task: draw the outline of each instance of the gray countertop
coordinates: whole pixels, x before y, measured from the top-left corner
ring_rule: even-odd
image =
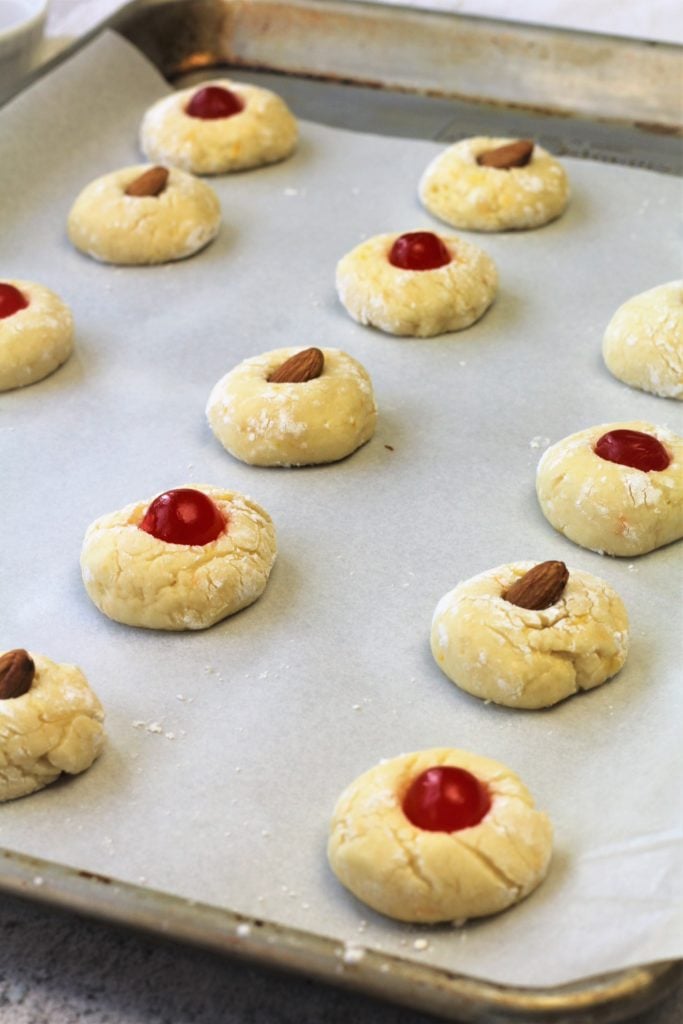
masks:
[[[272,972],[177,945],[169,944],[4,895],[0,905],[0,1024],[244,1024],[405,1024],[426,1024],[434,1019],[409,1009],[398,1008],[297,977]],[[632,1019],[634,1024],[677,1024],[683,1018],[683,983],[657,1007]]]

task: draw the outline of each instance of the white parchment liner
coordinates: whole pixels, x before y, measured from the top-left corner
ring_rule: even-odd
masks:
[[[535,503],[533,470],[545,444],[594,423],[644,418],[682,431],[680,406],[618,384],[601,365],[600,338],[614,310],[629,296],[680,275],[675,225],[681,190],[675,178],[567,159],[574,200],[562,220],[537,232],[477,238],[499,264],[501,293],[486,318],[468,331],[427,341],[397,340],[352,323],[336,301],[333,282],[336,259],[368,234],[436,226],[416,200],[416,182],[438,145],[358,135],[304,123],[296,157],[276,167],[213,180],[225,213],[221,234],[204,253],[179,265],[135,269],[101,266],[72,250],[65,236],[65,218],[76,193],[93,177],[140,159],[135,136],[144,109],[169,88],[139,54],[115,36],[105,36],[0,112],[0,274],[47,283],[72,305],[77,322],[76,354],[43,383],[0,396],[0,647],[23,646],[81,666],[107,709],[109,749],[86,775],[0,808],[0,845],[498,982],[548,985],[681,954],[677,863],[680,859],[681,544],[628,563],[575,548],[550,528]],[[457,746],[499,759],[517,770],[556,825],[556,852],[549,877],[533,897],[506,914],[461,928],[416,929],[383,920],[352,900],[328,872],[324,854],[329,814],[342,787],[381,758],[441,744]],[[524,713],[484,705],[451,686],[430,657],[428,637],[432,610],[454,583],[501,562],[555,557],[606,578],[622,595],[632,619],[632,651],[626,668],[612,683],[546,712]],[[108,621],[87,601],[77,560],[84,531],[93,517],[193,480],[244,490],[269,510],[278,529],[280,555],[265,596],[251,608],[205,633],[168,635],[127,628]],[[257,470],[237,463],[216,443],[204,420],[204,404],[214,382],[240,359],[275,347],[298,344],[341,347],[365,363],[375,383],[381,416],[375,440],[342,464],[307,470]]]

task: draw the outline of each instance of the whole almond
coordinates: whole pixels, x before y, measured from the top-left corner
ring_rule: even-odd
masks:
[[[532,140],[520,140],[480,153],[477,157],[477,164],[500,169],[507,169],[527,166],[533,154],[534,144]]]
[[[278,383],[299,383],[308,381],[321,376],[324,366],[324,355],[320,349],[312,347],[300,351],[280,365],[268,378],[269,382]]]
[[[33,660],[25,649],[14,649],[5,653],[0,659],[0,701],[21,696],[31,688],[35,673],[35,666]]]
[[[546,561],[535,566],[521,577],[502,595],[504,599],[513,604],[527,609],[538,610],[548,608],[558,600],[563,592],[569,577],[568,569],[563,561]]]
[[[157,196],[165,190],[169,176],[169,172],[167,168],[160,166],[153,166],[133,180],[125,189],[125,194],[130,196],[141,197],[152,197]]]

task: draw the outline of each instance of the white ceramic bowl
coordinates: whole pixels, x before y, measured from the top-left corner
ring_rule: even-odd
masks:
[[[10,95],[30,68],[33,57],[42,38],[49,0],[0,0],[0,104]]]

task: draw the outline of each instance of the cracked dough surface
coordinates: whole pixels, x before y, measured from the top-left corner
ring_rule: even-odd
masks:
[[[27,795],[48,785],[57,779],[62,772],[77,774],[86,770],[100,754],[104,743],[103,712],[100,702],[90,688],[82,672],[74,665],[57,663],[41,655],[30,653],[35,665],[35,676],[30,690],[21,696],[0,701],[0,802]]]
[[[220,442],[233,456],[251,465],[268,466],[295,466],[333,462],[350,454],[372,437],[375,429],[377,413],[371,381],[364,367],[349,355],[336,349],[323,349],[324,369],[320,377],[301,383],[269,383],[268,377],[300,348],[281,348],[243,361],[216,384],[210,395],[206,411],[211,428]]]
[[[391,918],[418,923],[458,921],[500,912],[528,895],[544,878],[551,858],[552,828],[547,815],[535,809],[533,799],[521,780],[509,769],[495,761],[460,750],[440,748],[403,755],[380,764],[357,778],[340,796],[333,815],[328,850],[329,862],[336,876],[358,899]],[[402,811],[402,799],[414,778],[429,768],[444,765],[464,768],[488,787],[492,805],[480,824],[451,833],[425,831],[412,824]]]
[[[28,299],[29,305],[10,316],[0,319],[0,392],[34,383],[49,375],[69,357],[73,348],[73,319],[70,309],[54,292],[42,285],[25,280],[3,279],[3,283],[12,285]]]
[[[146,164],[125,167],[96,179],[84,188],[73,205],[68,218],[68,235],[75,247],[98,261],[122,265],[140,265],[164,263],[189,257],[206,246],[218,234],[221,214],[219,201],[211,186],[180,170],[170,169],[166,188],[157,196],[130,196],[125,194],[125,188],[151,166]]]
[[[624,383],[659,396],[683,400],[683,279],[653,288],[630,299],[617,310],[607,328],[603,341],[603,357],[610,372]]]
[[[205,485],[187,485],[208,495],[216,504],[228,522],[227,530],[206,545],[173,544],[155,538],[138,527],[153,498],[131,504],[92,523],[86,532],[81,554],[81,572],[86,591],[100,611],[117,622],[146,628],[172,630],[194,630],[206,628],[256,601],[265,588],[276,554],[275,530],[269,515],[252,500],[239,493]]]
[[[474,137],[457,142],[438,155],[425,170],[418,187],[420,200],[430,213],[456,228],[483,231],[498,231],[539,227],[563,214],[569,199],[569,186],[565,170],[555,158],[539,145],[535,146],[528,166],[503,169],[478,165],[476,157],[486,151],[506,145],[517,140],[506,138]]]
[[[202,83],[201,88],[216,86],[229,90],[241,99],[244,105],[240,112],[225,118],[205,119],[189,116],[184,109],[199,87],[193,87],[173,93],[154,104],[144,115],[140,132],[140,147],[150,161],[173,165],[198,174],[216,174],[249,169],[279,161],[290,155],[296,147],[298,136],[298,123],[282,99],[270,90],[225,79]]]
[[[372,237],[354,248],[339,261],[336,273],[336,286],[340,301],[352,318],[363,325],[370,325],[397,336],[428,337],[466,328],[478,320],[492,303],[497,290],[498,276],[494,262],[484,251],[472,243],[456,236],[439,236],[451,255],[451,262],[436,269],[420,271],[402,269],[390,264],[388,257],[393,244],[401,233],[391,233]]]
[[[536,480],[537,495],[543,513],[554,528],[576,543],[588,549],[617,556],[630,557],[646,553],[683,537],[683,439],[667,429],[640,420],[599,425],[568,436],[546,450],[538,465]],[[671,461],[666,470],[646,472],[602,459],[594,451],[594,446],[603,434],[616,429],[628,429],[650,434],[657,438],[669,454]]]
[[[479,698],[510,707],[533,709],[548,707],[580,691],[595,688],[620,671],[628,653],[628,617],[622,601],[606,582],[590,574],[572,569],[560,600],[544,610],[530,610],[512,604],[501,596],[510,586],[538,563],[527,561],[498,566],[462,583],[443,597],[434,612],[431,631],[431,650],[438,665],[458,687]]]

